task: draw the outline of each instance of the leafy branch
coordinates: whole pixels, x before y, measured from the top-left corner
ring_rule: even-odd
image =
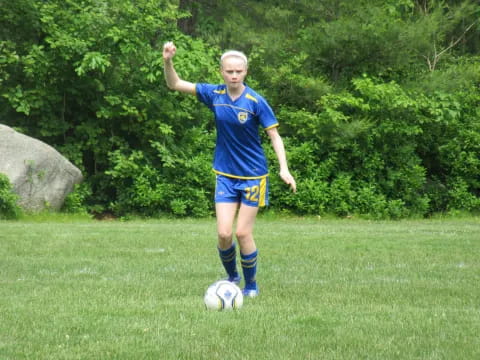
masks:
[[[441,56],[454,47],[463,39],[468,32],[478,21],[479,20],[476,20],[466,28],[464,32],[454,41],[453,41],[444,49],[439,52],[437,52],[437,48],[435,43],[435,41],[433,45],[434,51],[432,58],[426,55],[423,56],[426,60],[430,71],[432,72],[435,70],[436,66],[438,63]]]

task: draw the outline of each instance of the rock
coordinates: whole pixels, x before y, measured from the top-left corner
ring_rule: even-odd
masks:
[[[82,175],[80,170],[72,164],[56,150],[50,146],[38,140],[19,133],[7,126],[0,124],[0,173],[6,174],[12,184],[14,191],[20,196],[19,205],[25,210],[34,212],[46,209],[59,210],[63,204],[66,196],[73,190],[74,186],[82,181]]]

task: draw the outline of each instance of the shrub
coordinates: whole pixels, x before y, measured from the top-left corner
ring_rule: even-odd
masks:
[[[88,210],[86,204],[86,198],[91,195],[91,191],[90,187],[87,183],[83,183],[75,186],[74,191],[67,195],[67,196],[62,207],[62,211],[67,213],[78,214],[87,214]]]
[[[8,178],[5,174],[0,173],[0,219],[5,219],[9,220],[18,219],[21,214],[21,208],[17,205],[18,197],[13,191],[11,183]]]

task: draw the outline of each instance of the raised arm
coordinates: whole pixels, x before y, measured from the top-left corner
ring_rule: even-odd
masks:
[[[283,141],[276,127],[267,130],[267,133],[271,141],[272,145],[277,157],[279,162],[280,172],[280,176],[285,183],[289,185],[294,192],[296,192],[296,183],[294,178],[290,173],[288,168],[285,150],[284,146]]]
[[[181,79],[176,72],[172,60],[176,53],[176,48],[173,42],[168,42],[164,44],[163,50],[164,68],[165,78],[167,85],[170,89],[193,95],[195,95],[195,84]]]

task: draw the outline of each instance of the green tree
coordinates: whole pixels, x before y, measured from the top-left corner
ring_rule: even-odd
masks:
[[[165,89],[160,48],[165,40],[175,40],[180,50],[175,60],[180,76],[193,81],[218,82],[218,57],[223,49],[236,48],[248,54],[251,64],[247,81],[268,98],[278,116],[293,172],[298,175],[299,191],[294,197],[281,190],[283,184],[272,175],[272,206],[300,213],[368,214],[374,218],[396,217],[452,210],[479,211],[480,169],[478,162],[480,77],[479,59],[480,39],[480,5],[474,0],[359,0],[232,1],[152,0],[124,1],[102,0],[64,1],[16,0],[0,6],[0,116],[10,125],[55,146],[83,170],[87,179],[76,199],[85,199],[93,209],[112,210],[119,214],[139,213],[151,216],[160,213],[202,216],[211,212],[212,181],[210,167],[215,136],[211,114],[192,98]],[[274,153],[267,147],[267,151],[275,173]]]
[[[190,130],[198,127],[208,132],[206,120],[194,105],[194,99],[182,98],[166,89],[163,82],[163,65],[161,47],[166,39],[176,39],[181,45],[178,68],[187,77],[212,78],[214,49],[182,35],[177,29],[177,22],[182,16],[175,5],[168,1],[157,0],[123,1],[100,0],[70,1],[26,1],[12,2],[2,10],[1,18],[7,20],[8,27],[2,31],[5,38],[0,44],[2,55],[0,70],[3,74],[1,105],[8,123],[55,146],[85,172],[91,189],[90,205],[111,206],[130,189],[112,179],[113,170],[120,160],[139,152],[142,160],[139,165],[155,169],[155,177],[168,187],[176,183],[169,165],[169,158],[182,163],[191,152],[182,148],[181,144],[194,142]],[[24,8],[28,11],[31,29],[23,21]],[[160,151],[169,148],[168,160]],[[172,210],[167,207],[156,211]],[[180,190],[175,196],[182,198]]]

